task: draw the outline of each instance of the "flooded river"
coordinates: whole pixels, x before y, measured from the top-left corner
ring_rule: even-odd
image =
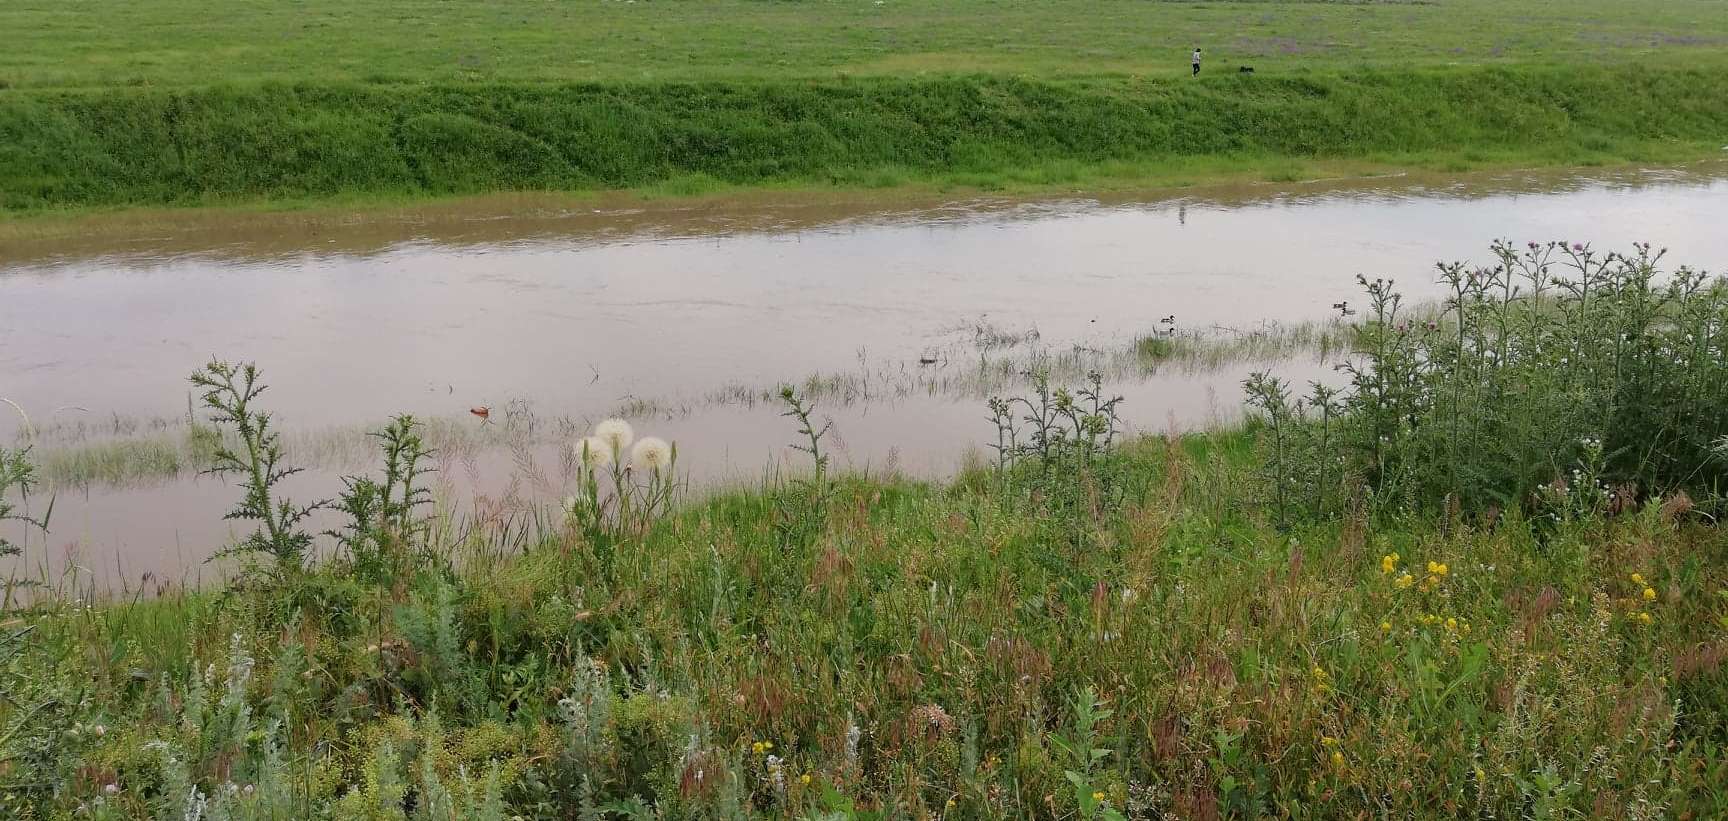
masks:
[[[212,357],[258,362],[271,386],[266,402],[318,469],[301,478],[304,493],[326,493],[342,470],[364,469],[364,455],[320,444],[407,411],[453,426],[483,424],[467,410],[481,406],[538,425],[546,441],[611,413],[628,412],[643,430],[678,440],[685,464],[701,482],[756,478],[784,456],[793,431],[759,395],[776,384],[819,374],[844,387],[827,401],[848,465],[929,475],[947,472],[993,433],[968,373],[1030,351],[1121,350],[1146,332],[1324,319],[1339,300],[1358,300],[1355,275],[1392,276],[1414,300],[1434,296],[1433,262],[1484,259],[1491,238],[1584,240],[1609,249],[1644,240],[1670,249],[1670,260],[1718,271],[1728,259],[1728,174],[1719,166],[1684,171],[1501,175],[1193,190],[1181,196],[920,201],[805,196],[665,204],[511,196],[352,219],[328,214],[128,217],[0,240],[0,393],[32,415],[43,452],[117,438],[174,435],[188,413],[187,374]],[[218,516],[233,493],[219,481],[172,476],[57,488],[54,534],[30,566],[62,568],[72,556],[103,579],[191,572],[230,532]],[[1240,378],[1266,364],[1248,362],[1204,372],[1171,367],[1123,381],[1125,419],[1137,429],[1202,424],[1238,413]],[[502,497],[518,472],[516,460],[477,431],[479,445],[444,465],[467,493]],[[1310,358],[1274,367],[1298,379],[1321,378],[1329,369]],[[23,422],[6,416],[0,438],[19,441]]]

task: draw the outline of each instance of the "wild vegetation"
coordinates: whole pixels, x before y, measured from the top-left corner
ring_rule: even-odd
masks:
[[[542,516],[450,526],[428,505],[413,419],[379,432],[383,477],[355,477],[337,504],[350,521],[327,560],[280,548],[303,543],[267,466],[238,483],[263,535],[243,542],[253,566],[229,586],[123,601],[47,595],[11,608],[0,638],[0,795],[11,817],[307,818],[898,817],[1719,817],[1728,805],[1728,542],[1720,534],[1728,284],[1685,270],[1662,272],[1654,248],[1613,255],[1556,243],[1497,249],[1497,267],[1442,267],[1455,298],[1409,322],[1390,283],[1368,282],[1345,387],[1303,397],[1268,374],[1246,386],[1257,417],[1240,429],[1124,439],[1102,374],[1066,387],[1034,372],[1025,391],[987,403],[1002,432],[991,458],[940,484],[829,471],[821,402],[786,387],[787,434],[810,456],[811,471],[702,497],[680,482],[675,449],[614,420],[572,436],[557,475],[571,497]],[[253,370],[216,363],[201,372],[205,414],[248,448],[231,452],[241,466],[270,464],[269,426],[257,422]]]

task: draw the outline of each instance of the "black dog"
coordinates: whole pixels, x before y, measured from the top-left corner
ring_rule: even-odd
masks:
[[[1239,73],[1246,74],[1250,74],[1254,73],[1254,68],[1250,66],[1239,66]]]

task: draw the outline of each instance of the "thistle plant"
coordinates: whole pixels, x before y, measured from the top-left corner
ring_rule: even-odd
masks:
[[[238,477],[244,494],[240,502],[223,518],[256,522],[256,529],[226,552],[264,554],[273,557],[279,569],[301,570],[312,536],[300,527],[324,502],[300,506],[276,493],[281,481],[301,471],[284,465],[279,435],[271,428],[271,414],[257,409],[254,404],[267,387],[259,381],[259,371],[252,362],[239,365],[214,360],[190,376],[191,384],[202,392],[201,403],[213,424],[231,426],[239,444],[219,443],[212,455],[213,465],[206,473]]]
[[[348,520],[342,529],[325,532],[347,551],[359,574],[375,580],[400,578],[413,567],[415,553],[423,553],[430,528],[429,520],[417,514],[417,510],[431,503],[431,491],[421,481],[432,469],[422,465],[431,455],[418,432],[419,424],[410,414],[395,417],[383,430],[370,434],[378,441],[385,465],[382,480],[364,476],[344,477],[344,490],[332,507],[345,514]]]
[[[792,449],[808,454],[814,471],[809,479],[796,479],[777,488],[774,497],[776,510],[775,525],[783,549],[805,545],[825,528],[828,506],[833,490],[828,474],[830,455],[823,450],[823,440],[832,429],[832,420],[827,420],[818,428],[813,418],[816,403],[800,395],[789,385],[781,387],[779,396],[786,409],[780,415],[796,421],[802,442],[791,445]]]
[[[1347,473],[1336,448],[1342,410],[1338,390],[1317,382],[1310,383],[1308,397],[1294,396],[1287,382],[1264,372],[1256,372],[1243,382],[1248,407],[1257,414],[1257,422],[1261,427],[1263,448],[1257,465],[1264,491],[1280,527],[1290,523],[1299,509],[1315,515],[1328,516],[1340,512],[1347,502]]]
[[[1032,502],[1053,513],[1094,515],[1116,507],[1123,493],[1120,479],[1107,460],[1121,429],[1117,409],[1123,397],[1105,395],[1102,373],[1088,372],[1084,386],[1074,390],[1051,386],[1048,371],[1035,370],[1028,373],[1031,395],[1005,398],[993,397],[987,402],[997,431],[995,475],[1000,489],[1008,500]]]
[[[22,511],[10,499],[15,494],[20,503],[28,503],[29,494],[36,485],[35,468],[29,458],[29,447],[14,450],[0,447],[0,526],[12,521],[21,524],[26,531],[35,530],[47,534],[53,508],[53,499],[49,500],[47,509],[39,518]],[[23,547],[7,540],[4,533],[0,531],[0,557],[19,555]]]
[[[1266,424],[1268,474],[1276,477],[1271,500],[1284,522],[1300,507],[1316,513],[1337,511],[1339,485],[1332,477],[1359,477],[1376,512],[1447,503],[1470,511],[1517,506],[1553,508],[1556,490],[1570,499],[1561,506],[1579,513],[1575,469],[1592,471],[1593,494],[1612,494],[1622,505],[1645,496],[1679,490],[1710,500],[1728,485],[1728,463],[1720,458],[1717,444],[1728,430],[1728,284],[1689,268],[1661,271],[1662,252],[1640,244],[1627,253],[1597,253],[1582,243],[1494,243],[1491,249],[1495,264],[1479,267],[1447,262],[1436,269],[1448,295],[1432,314],[1408,311],[1390,281],[1360,279],[1371,305],[1357,331],[1357,355],[1341,367],[1349,382],[1342,390],[1316,384],[1307,398],[1290,397],[1282,385],[1260,375],[1247,383],[1248,399]],[[1318,477],[1317,492],[1291,495]]]

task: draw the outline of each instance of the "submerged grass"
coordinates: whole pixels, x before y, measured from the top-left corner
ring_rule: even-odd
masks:
[[[935,182],[981,188],[1073,182],[1196,161],[1257,168],[1275,177],[1310,162],[1357,160],[1394,167],[1467,167],[1484,164],[1569,165],[1648,159],[1675,161],[1715,155],[1728,128],[1728,69],[1623,67],[1366,69],[1352,74],[1048,81],[985,76],[732,83],[504,84],[389,87],[330,84],[272,84],[210,88],[11,92],[0,96],[0,208],[15,214],[70,208],[225,204],[365,195],[389,198],[521,190],[636,189],[683,196],[724,187],[810,185],[855,188]]]
[[[921,355],[937,361],[861,361],[857,369],[807,374],[794,382],[801,395],[831,408],[860,408],[922,398],[974,403],[1019,388],[1028,372],[1041,371],[1059,383],[1074,383],[1095,371],[1116,384],[1152,382],[1161,376],[1210,374],[1240,365],[1270,365],[1301,360],[1333,362],[1348,352],[1354,332],[1346,323],[1336,321],[1266,324],[1250,328],[1167,329],[1127,344],[1104,347],[1043,345],[1034,329],[1005,329],[979,322],[956,329],[957,341]],[[191,476],[208,469],[217,443],[236,444],[210,427],[187,418],[143,420],[119,417],[95,423],[73,417],[44,422],[30,436],[41,481],[52,487],[71,488],[144,486]],[[421,436],[448,467],[467,470],[484,455],[529,451],[564,442],[594,420],[566,414],[543,414],[523,400],[501,407],[493,424],[480,425],[470,416],[420,418]],[[604,414],[636,420],[682,418],[718,409],[778,407],[780,385],[732,383],[690,395],[632,396]],[[366,425],[284,430],[281,444],[290,461],[310,469],[338,473],[362,467],[372,459],[373,442]]]

